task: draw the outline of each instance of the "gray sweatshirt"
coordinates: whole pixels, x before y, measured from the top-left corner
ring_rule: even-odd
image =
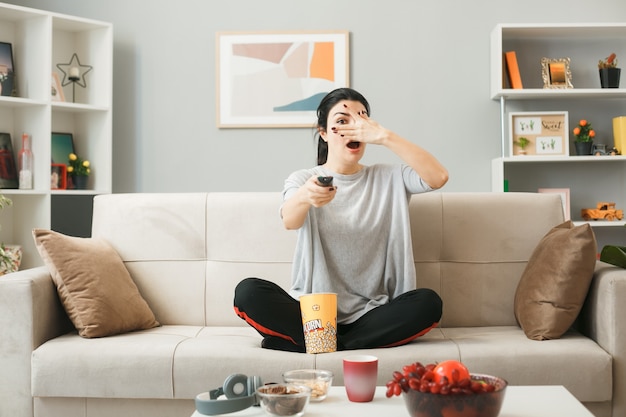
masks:
[[[337,192],[335,197],[329,204],[319,208],[311,207],[304,223],[298,232],[293,264],[291,295],[296,299],[303,294],[321,292],[337,292],[338,306],[338,324],[347,324],[355,321],[371,309],[384,304],[401,294],[415,288],[415,273],[408,208],[410,195],[433,190],[407,165],[381,165],[366,166],[354,175],[340,175],[319,166],[294,172],[286,179],[283,194],[284,200],[288,199],[313,175],[333,176]]]

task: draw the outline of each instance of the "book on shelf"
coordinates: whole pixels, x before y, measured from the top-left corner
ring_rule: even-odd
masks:
[[[514,89],[523,89],[523,86],[519,69],[515,50],[505,52],[505,56],[506,70],[509,82],[510,87]]]

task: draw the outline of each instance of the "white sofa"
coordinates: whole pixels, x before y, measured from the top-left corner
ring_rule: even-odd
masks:
[[[261,376],[265,382],[280,380],[282,371],[298,368],[324,368],[335,372],[334,385],[342,385],[341,359],[354,351],[312,355],[260,349],[261,337],[232,312],[233,287],[243,278],[253,276],[273,280],[288,288],[296,232],[283,229],[278,213],[280,193],[191,193],[187,194],[116,194],[95,197],[92,236],[106,239],[117,250],[162,327],[103,338],[88,339],[77,336],[66,316],[45,266],[14,273],[0,279],[0,416],[20,417],[189,416],[194,412],[194,395],[219,386],[232,372]],[[564,221],[560,201],[557,195],[513,193],[434,193],[412,197],[411,218],[418,286],[436,289],[445,301],[441,326],[406,346],[366,350],[380,358],[379,384],[384,384],[403,365],[417,360],[427,363],[453,358],[464,361],[471,371],[499,375],[514,385],[564,385],[598,417],[626,416],[626,322],[620,322],[626,315],[626,271],[599,261],[584,309],[575,328],[558,340],[534,341],[527,338],[516,322],[512,306],[517,284],[534,247],[549,229]]]

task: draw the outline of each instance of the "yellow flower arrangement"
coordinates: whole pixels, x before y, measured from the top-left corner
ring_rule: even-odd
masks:
[[[67,173],[72,176],[89,176],[91,172],[90,166],[90,162],[88,160],[84,160],[79,157],[73,153],[69,153],[69,163],[67,167]]]

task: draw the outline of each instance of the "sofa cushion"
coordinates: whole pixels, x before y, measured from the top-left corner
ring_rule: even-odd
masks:
[[[460,193],[434,192],[412,196],[410,204],[411,230],[418,287],[428,287],[438,292],[444,300],[441,327],[517,326],[513,302],[519,279],[533,250],[548,230],[564,221],[561,197],[557,194],[508,192],[504,193]],[[524,221],[511,221],[520,217],[520,213],[525,213]]]
[[[34,229],[33,236],[38,250],[53,279],[62,303],[69,317],[81,336],[89,338],[107,336],[135,330],[152,328],[159,325],[153,313],[139,291],[119,256],[110,244],[101,239],[71,237],[50,230]]]
[[[78,397],[117,398],[121,401],[134,398],[170,399],[193,399],[198,393],[222,386],[225,379],[230,375],[236,373],[261,376],[264,382],[282,381],[282,372],[291,369],[315,368],[316,355],[264,349],[260,347],[262,338],[256,330],[249,326],[239,327],[163,325],[157,328],[103,338],[89,339],[81,338],[74,334],[67,334],[49,340],[34,351],[32,358],[32,392],[35,397]],[[135,416],[120,410],[116,415]],[[59,383],[60,375],[68,378]],[[342,364],[341,359],[335,359],[336,364]]]
[[[590,285],[595,266],[597,246],[594,234],[589,223],[574,227],[572,221],[567,221],[550,230],[542,239],[533,252],[522,275],[515,294],[514,307],[515,316],[528,338],[536,340],[556,339],[562,336],[572,325],[581,309]]]
[[[560,338],[549,341],[537,341],[528,338],[518,326],[494,326],[473,328],[468,327],[456,328],[440,328],[445,337],[454,342],[464,363],[474,373],[496,375],[508,381],[509,385],[564,385],[579,401],[594,402],[610,401],[613,396],[614,384],[613,362],[612,356],[592,340],[573,329],[568,330]]]

